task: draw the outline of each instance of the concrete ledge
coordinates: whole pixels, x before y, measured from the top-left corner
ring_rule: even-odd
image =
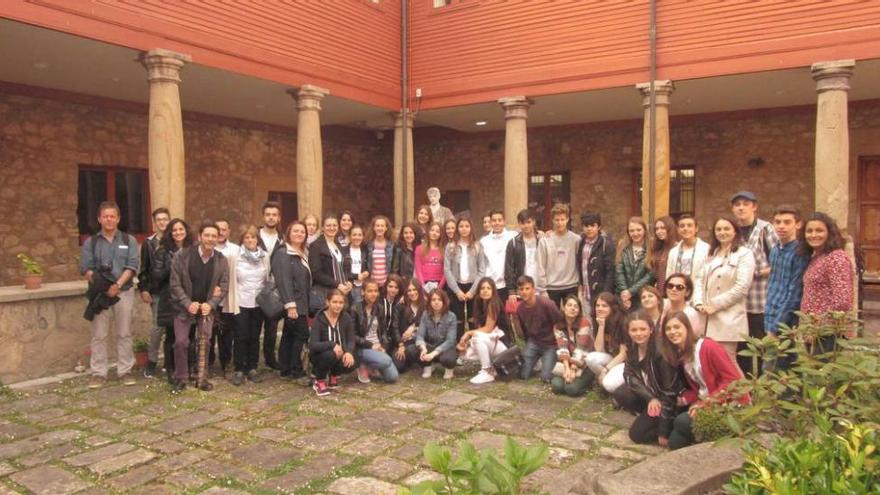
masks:
[[[87,282],[84,280],[71,281],[48,283],[44,283],[40,289],[32,290],[26,290],[22,285],[0,287],[0,303],[16,302],[34,300],[55,298],[60,297],[83,296],[87,289]]]
[[[611,475],[596,478],[593,485],[593,494],[601,495],[641,494],[686,495],[710,492],[718,489],[729,480],[732,474],[742,468],[744,457],[740,449],[741,442],[727,442],[722,445],[704,443],[658,455]]]

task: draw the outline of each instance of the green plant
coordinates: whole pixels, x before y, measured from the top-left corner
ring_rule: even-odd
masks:
[[[724,488],[727,493],[739,495],[765,494],[769,493],[783,495],[820,494],[867,494],[880,492],[880,434],[873,428],[841,421],[842,433],[836,434],[827,419],[816,421],[820,425],[820,434],[812,438],[780,439],[768,451],[755,444],[747,447],[745,468],[733,476],[731,480]]]
[[[450,449],[434,443],[426,445],[423,452],[432,468],[443,476],[443,480],[432,480],[421,482],[410,490],[402,489],[399,493],[403,495],[463,495],[496,494],[516,495],[521,493],[520,483],[524,477],[538,469],[546,462],[548,455],[548,447],[544,444],[528,448],[520,445],[509,437],[505,441],[504,454],[499,458],[490,448],[477,451],[471,443],[465,441],[460,444],[458,457],[454,460]]]
[[[697,413],[693,418],[693,432],[697,442],[709,442],[732,436],[735,432],[731,426],[730,421],[732,406],[731,404],[712,403],[704,407],[700,408]]]
[[[43,269],[40,264],[25,253],[19,253],[16,257],[20,261],[23,268],[26,274],[33,275],[43,275]]]
[[[134,353],[143,352],[147,352],[149,348],[149,344],[147,340],[142,338],[137,338],[133,343],[132,349]]]
[[[848,340],[840,338],[844,333],[853,333],[860,323],[845,313],[837,312],[813,318],[802,316],[800,327],[783,329],[781,338],[748,339],[748,348],[742,355],[766,359],[796,355],[797,359],[789,369],[765,372],[761,377],[742,380],[733,385],[732,393],[750,393],[752,404],[734,411],[731,423],[735,432],[747,435],[763,431],[771,431],[784,436],[801,437],[817,431],[816,417],[827,416],[827,421],[834,424],[845,420],[854,423],[880,423],[880,348],[874,343],[858,339]],[[837,346],[829,352],[819,355],[812,354],[810,343],[837,336]]]

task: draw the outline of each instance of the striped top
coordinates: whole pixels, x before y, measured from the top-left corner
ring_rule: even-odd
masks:
[[[372,255],[371,276],[380,286],[384,286],[387,280],[389,271],[386,258],[385,243],[381,245],[377,244],[373,245]]]

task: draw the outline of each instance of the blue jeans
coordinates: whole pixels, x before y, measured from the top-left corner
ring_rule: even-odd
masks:
[[[545,382],[550,382],[553,376],[552,372],[557,360],[557,345],[548,346],[539,344],[527,340],[523,354],[523,360],[524,364],[521,371],[522,379],[530,379],[534,366],[540,356],[542,364],[541,373],[541,379]]]
[[[398,371],[390,355],[383,351],[378,351],[371,349],[359,349],[358,353],[360,364],[369,368],[378,370],[381,374],[384,382],[393,383],[397,381],[399,376]]]

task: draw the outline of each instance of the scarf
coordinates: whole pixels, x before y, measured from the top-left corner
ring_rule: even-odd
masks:
[[[262,262],[262,259],[266,256],[266,252],[262,249],[258,247],[255,251],[251,251],[246,248],[242,245],[240,252],[241,257],[252,264],[256,264]]]

